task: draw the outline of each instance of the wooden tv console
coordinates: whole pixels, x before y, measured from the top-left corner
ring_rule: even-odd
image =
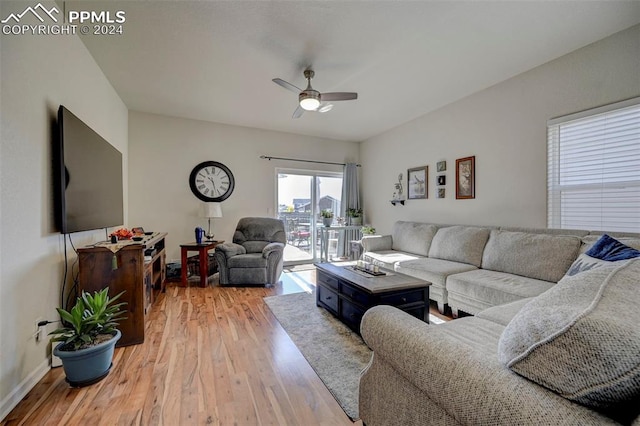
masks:
[[[146,318],[154,301],[154,292],[165,291],[166,265],[165,240],[167,233],[154,233],[150,235],[145,235],[142,241],[119,241],[117,245],[106,243],[99,243],[93,246],[78,249],[79,265],[78,288],[78,295],[82,291],[93,292],[108,287],[111,298],[122,291],[126,291],[120,300],[127,303],[127,318],[120,322],[119,328],[123,336],[116,346],[124,346],[142,343],[144,339]],[[153,254],[145,259],[144,252],[148,249],[153,249]],[[117,249],[115,253],[110,248]]]

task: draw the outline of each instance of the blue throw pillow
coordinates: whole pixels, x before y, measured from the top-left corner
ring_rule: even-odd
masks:
[[[605,233],[586,253],[589,256],[607,261],[616,261],[640,257],[640,251],[625,245]]]

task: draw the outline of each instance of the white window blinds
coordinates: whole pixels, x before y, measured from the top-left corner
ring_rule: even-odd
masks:
[[[623,102],[555,119],[548,121],[548,227],[555,228],[635,232],[640,232],[640,97]]]

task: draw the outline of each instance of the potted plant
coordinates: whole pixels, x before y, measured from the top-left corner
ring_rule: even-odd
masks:
[[[349,218],[350,225],[357,226],[362,225],[362,218],[363,212],[361,208],[350,208],[348,209],[347,210],[347,215],[350,219]]]
[[[328,209],[325,209],[321,210],[320,215],[322,218],[324,226],[328,227],[332,225],[334,215],[332,211]]]
[[[361,231],[363,235],[371,235],[375,234],[376,230],[375,228],[370,225],[364,225],[363,227],[362,225]]]
[[[81,296],[77,298],[75,306],[69,311],[59,308],[57,310],[63,322],[64,326],[49,333],[54,336],[51,342],[61,342],[53,350],[54,355],[61,359],[68,383],[75,387],[86,386],[97,382],[104,378],[109,373],[115,345],[122,335],[116,327],[119,321],[125,318],[121,309],[126,303],[113,304],[124,292],[112,298],[108,297],[108,287],[92,295],[83,291]]]

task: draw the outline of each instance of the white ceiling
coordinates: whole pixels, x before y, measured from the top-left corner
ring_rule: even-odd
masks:
[[[129,109],[174,116],[351,141],[362,141],[424,114],[640,22],[640,2],[636,1],[357,1],[138,1],[115,2],[91,2],[90,10],[125,10],[124,35],[81,36],[87,47]],[[357,101],[336,102],[333,110],[323,114],[310,112],[295,120],[290,117],[297,104],[297,95],[271,82],[275,76],[304,88],[303,70],[309,66],[317,72],[312,85],[319,91],[356,91],[360,95]],[[67,9],[73,9],[75,2],[67,2]]]

